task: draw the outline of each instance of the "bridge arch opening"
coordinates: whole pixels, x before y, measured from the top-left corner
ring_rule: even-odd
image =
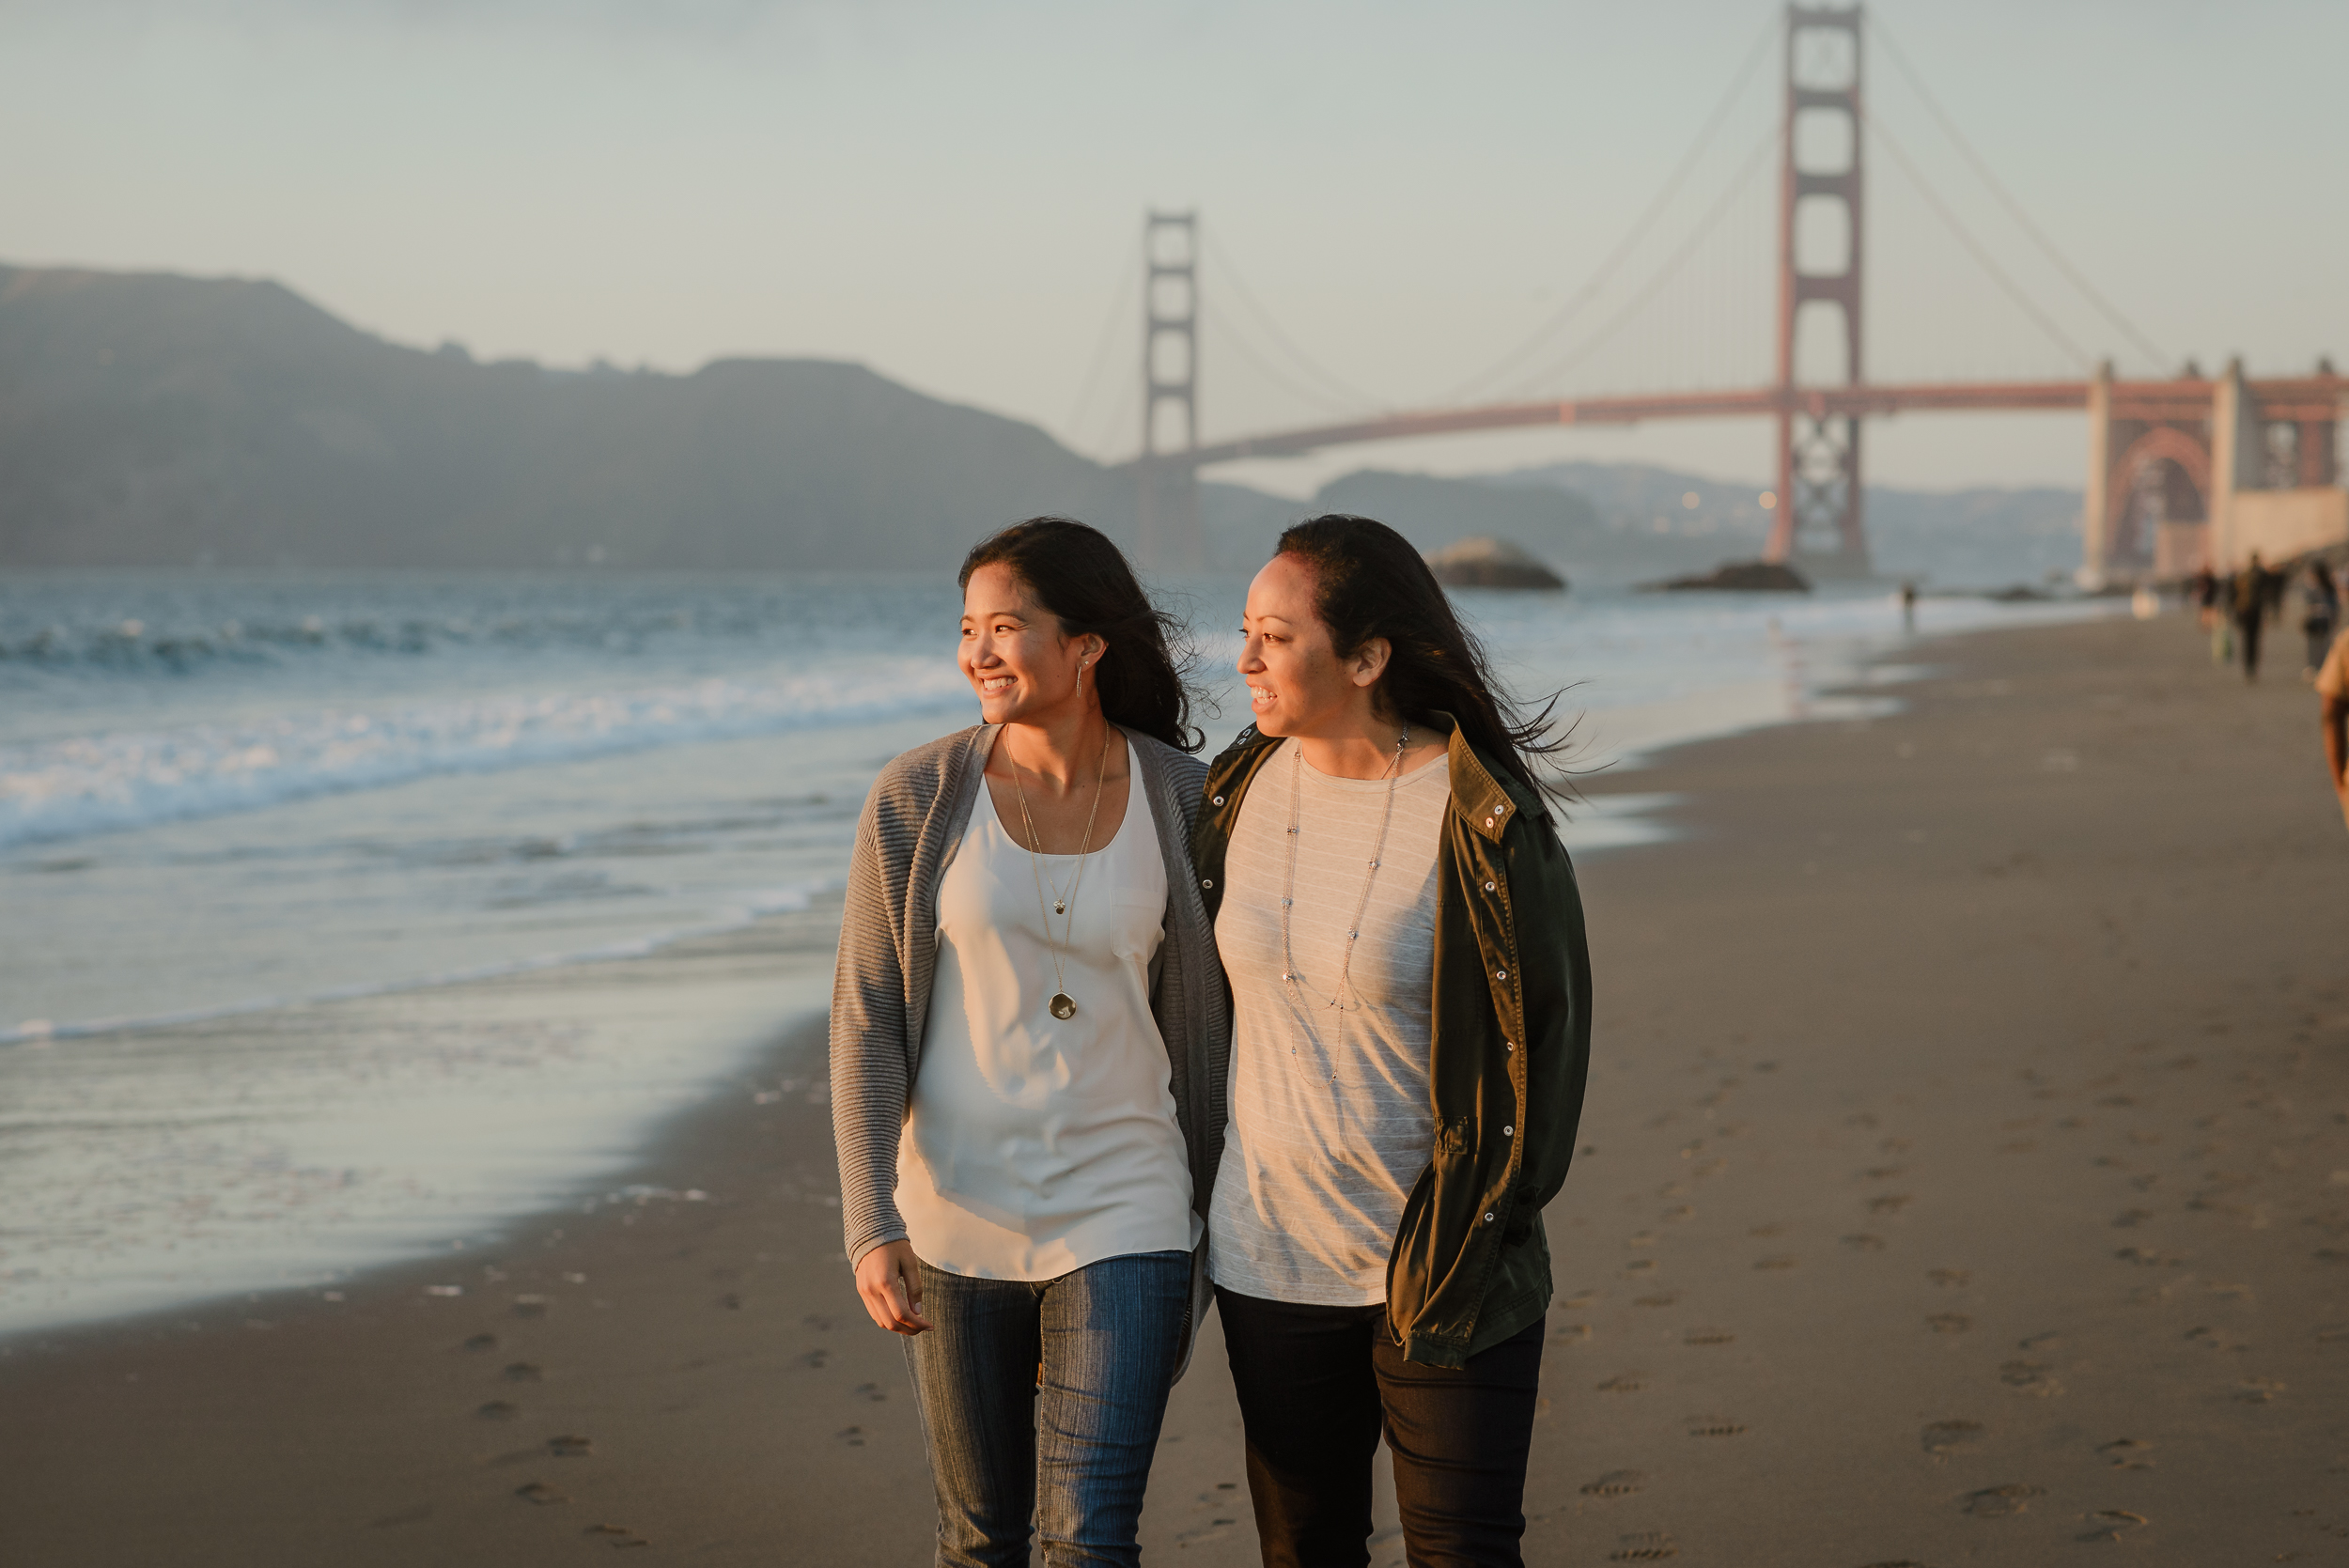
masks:
[[[2206,520],[2211,476],[2209,452],[2198,438],[2174,427],[2159,426],[2146,431],[2130,443],[2111,468],[2108,490],[2106,531],[2108,563],[2113,567],[2142,567],[2155,562],[2159,527],[2165,523],[2200,523]]]

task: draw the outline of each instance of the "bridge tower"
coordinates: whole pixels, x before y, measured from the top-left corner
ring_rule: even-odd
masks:
[[[1195,455],[1198,444],[1198,235],[1196,211],[1160,213],[1153,210],[1145,214],[1144,251],[1145,263],[1143,427],[1141,455],[1136,466],[1139,547],[1143,565],[1155,570],[1195,571],[1204,568],[1205,555]],[[1174,445],[1163,416],[1179,415],[1179,445]]]
[[[1798,330],[1805,306],[1833,307],[1842,324],[1843,384],[1862,382],[1863,196],[1861,151],[1861,8],[1788,5],[1785,32],[1786,78],[1781,191],[1778,322],[1779,473],[1776,511],[1765,556],[1778,563],[1799,559],[1818,576],[1860,577],[1867,574],[1859,417],[1831,417],[1816,400],[1806,401],[1797,381]],[[1807,227],[1815,238],[1831,241],[1839,230],[1843,242],[1841,269],[1803,270],[1797,234]]]

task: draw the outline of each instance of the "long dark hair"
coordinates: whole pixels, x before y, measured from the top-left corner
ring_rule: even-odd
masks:
[[[1309,565],[1315,573],[1315,613],[1329,629],[1339,658],[1349,658],[1373,638],[1386,638],[1392,650],[1375,695],[1384,707],[1407,721],[1426,724],[1438,711],[1453,716],[1469,743],[1545,801],[1567,802],[1574,795],[1563,780],[1537,772],[1533,758],[1553,757],[1568,747],[1572,726],[1552,722],[1561,694],[1554,694],[1530,716],[1497,682],[1481,642],[1461,621],[1419,551],[1395,530],[1377,520],[1350,514],[1327,514],[1295,524],[1281,535],[1275,551]]]
[[[1004,566],[1024,584],[1038,605],[1060,620],[1064,636],[1100,635],[1108,651],[1095,665],[1097,694],[1106,718],[1123,728],[1147,735],[1181,751],[1197,752],[1206,737],[1189,723],[1193,693],[1186,678],[1191,660],[1186,628],[1175,616],[1153,605],[1120,550],[1098,530],[1072,519],[1043,515],[1011,525],[973,545],[961,565],[957,583],[965,588],[975,571],[989,565]]]

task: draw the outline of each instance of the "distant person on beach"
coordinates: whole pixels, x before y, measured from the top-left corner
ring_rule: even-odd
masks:
[[[2210,640],[2211,660],[2214,664],[2224,663],[2231,655],[2224,617],[2219,608],[2220,582],[2210,567],[2206,564],[2198,568],[2189,581],[2189,594],[2198,611],[2198,624]]]
[[[1194,858],[1233,989],[1231,1120],[1209,1215],[1210,1266],[1245,1432],[1249,1485],[1266,1564],[1363,1564],[1372,1526],[1373,1454],[1385,1436],[1411,1563],[1516,1564],[1551,1280],[1541,1210],[1563,1184],[1574,1147],[1589,1060],[1590,970],[1577,880],[1550,821],[1537,761],[1559,749],[1545,710],[1528,720],[1495,687],[1485,658],[1415,548],[1383,523],[1328,515],[1291,527],[1248,592],[1239,664],[1255,721],[1211,767]]]
[[[1084,523],[1038,517],[986,538],[965,558],[959,660],[985,722],[904,753],[884,767],[866,801],[852,853],[831,1019],[831,1079],[848,1253],[863,1304],[879,1326],[903,1335],[938,1497],[937,1563],[956,1567],[1028,1561],[1033,1532],[1047,1564],[1138,1562],[1137,1522],[1171,1385],[1186,1363],[1206,1293],[1202,1236],[1222,1135],[1230,1002],[1188,847],[1205,778],[1167,615],[1154,608],[1116,547]]]
[[[2275,576],[2264,567],[2257,551],[2252,551],[2245,567],[2235,574],[2232,585],[2232,613],[2240,659],[2247,682],[2256,681],[2263,627],[2270,609],[2276,584]]]
[[[1918,591],[1914,581],[1903,581],[1900,589],[1899,598],[1906,634],[1913,635],[1916,629],[1916,613],[1918,598]]]
[[[2349,635],[2336,636],[2320,665],[2313,683],[2320,701],[2320,725],[2328,778],[2340,800],[2345,822],[2349,822],[2349,737],[2343,733],[2349,726]]]
[[[2340,608],[2339,587],[2328,565],[2321,558],[2311,561],[2302,582],[2303,610],[2302,629],[2307,640],[2306,673],[2312,675],[2324,663],[2332,643]]]

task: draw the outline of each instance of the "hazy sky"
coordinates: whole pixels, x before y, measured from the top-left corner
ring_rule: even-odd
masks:
[[[927,392],[1035,421],[1093,456],[1125,456],[1135,444],[1141,217],[1145,206],[1197,207],[1209,237],[1203,396],[1208,436],[1322,420],[1335,408],[1436,403],[1520,345],[1573,297],[1658,194],[1781,10],[1754,0],[1404,4],[667,0],[82,0],[0,5],[0,133],[9,145],[0,258],[277,278],[352,322],[407,343],[459,339],[480,355],[692,368],[715,355],[762,353],[853,358]],[[2349,351],[2349,138],[2342,117],[2349,5],[2336,0],[1890,0],[1874,10],[1949,115],[2035,222],[2166,356],[2281,373]],[[1878,380],[2077,374],[2072,349],[2153,368],[2025,238],[1880,46],[1867,58],[1870,112],[2054,331],[2011,302],[1879,143],[1869,144],[1870,372]],[[1607,287],[1519,367],[1550,394],[1757,382],[1768,375],[1773,148],[1780,62],[1768,52],[1727,107],[1718,135]],[[1762,480],[1772,469],[1767,427],[1756,423],[1458,438],[1223,472],[1291,492],[1361,462],[1454,472],[1578,457],[1637,457]],[[2081,423],[2073,417],[1916,416],[1872,427],[1872,476],[1904,484],[2079,482]],[[1620,316],[1612,337],[1545,380],[1544,368]]]

